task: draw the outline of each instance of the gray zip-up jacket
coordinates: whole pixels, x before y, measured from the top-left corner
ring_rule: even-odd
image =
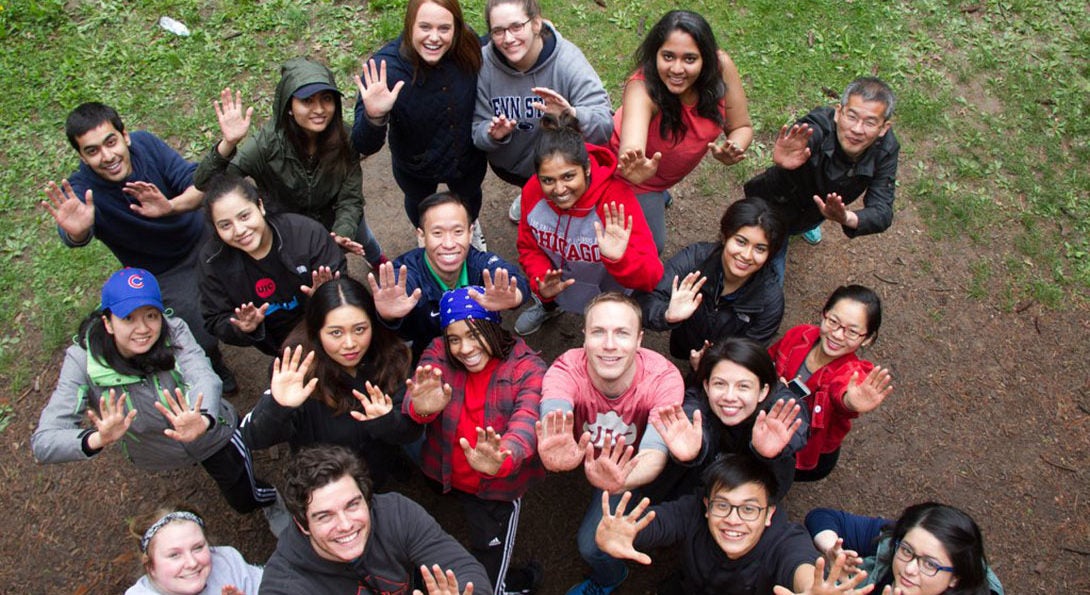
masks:
[[[139,468],[152,471],[169,470],[199,463],[229,443],[237,425],[238,416],[232,405],[221,398],[222,383],[183,320],[165,317],[163,332],[169,332],[168,341],[175,349],[175,368],[144,377],[124,375],[89,357],[87,351],[76,344],[67,349],[57,385],[40,418],[38,427],[31,438],[32,452],[40,463],[57,463],[89,459],[97,452],[87,453],[83,447],[83,438],[94,430],[93,425],[83,426],[88,408],[99,410],[99,401],[112,387],[125,396],[125,409],[138,411],[128,431],[119,442],[125,456]],[[161,390],[180,388],[192,404],[203,393],[202,410],[215,421],[204,434],[190,443],[181,443],[166,436],[163,431],[172,426],[154,406],[156,400],[166,404]]]

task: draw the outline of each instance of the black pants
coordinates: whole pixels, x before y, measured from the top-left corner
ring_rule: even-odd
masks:
[[[521,498],[510,502],[486,500],[471,494],[455,491],[464,511],[469,529],[470,553],[484,566],[496,592],[500,593],[506,578],[513,554],[521,504]]]
[[[273,504],[276,499],[276,490],[269,484],[255,478],[250,451],[243,441],[240,433],[236,429],[231,439],[224,447],[200,463],[216,483],[230,506],[239,513],[247,513]]]
[[[815,468],[808,470],[796,470],[794,478],[795,482],[811,482],[823,479],[829,475],[835,467],[838,461],[840,453],[839,448],[833,452],[822,454]]]

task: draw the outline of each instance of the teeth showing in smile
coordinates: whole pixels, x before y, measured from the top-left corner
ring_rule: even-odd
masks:
[[[359,530],[353,533],[344,537],[334,539],[335,542],[343,545],[344,544],[350,543],[356,539],[359,535]]]

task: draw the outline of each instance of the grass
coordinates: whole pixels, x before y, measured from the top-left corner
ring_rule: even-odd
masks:
[[[721,45],[731,53],[743,75],[758,136],[748,161],[723,173],[701,173],[700,188],[733,188],[770,162],[770,142],[776,129],[828,99],[826,89],[838,90],[856,75],[876,72],[900,92],[896,128],[903,141],[901,207],[911,200],[925,213],[930,233],[938,239],[959,236],[987,249],[1001,230],[1014,230],[1015,241],[995,248],[998,257],[971,265],[970,296],[1011,304],[1030,298],[1054,307],[1090,288],[1090,167],[1090,30],[1084,1],[1017,0],[981,3],[918,0],[911,3],[843,1],[704,0],[689,6],[710,18]],[[8,290],[0,294],[0,363],[11,392],[25,387],[56,347],[68,341],[78,318],[96,303],[98,283],[116,264],[100,243],[75,251],[57,242],[51,219],[36,206],[44,183],[67,175],[77,163],[61,132],[67,111],[84,100],[99,99],[118,107],[130,129],[152,129],[190,158],[197,158],[218,135],[210,103],[224,85],[242,89],[262,121],[267,117],[280,62],[299,54],[318,56],[331,65],[346,92],[360,59],[400,32],[405,0],[375,0],[365,3],[318,0],[253,0],[205,2],[182,0],[65,2],[61,0],[0,1],[0,116],[6,124],[0,133],[0,280]],[[604,9],[591,2],[545,3],[544,11],[566,37],[575,40],[599,72],[616,105],[632,64],[631,53],[656,19],[675,4],[661,1],[611,0]],[[155,23],[164,14],[186,23],[193,35],[181,38],[160,30]],[[463,6],[470,24],[483,32],[482,0],[472,0]],[[18,348],[31,336],[42,340],[33,352]]]

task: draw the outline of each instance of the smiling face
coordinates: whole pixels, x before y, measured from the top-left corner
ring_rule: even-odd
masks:
[[[369,536],[370,526],[369,507],[355,479],[348,474],[311,492],[306,511],[308,529],[299,529],[309,537],[313,549],[321,558],[335,562],[348,563],[360,557],[363,553]]]
[[[123,318],[112,314],[103,317],[106,330],[113,337],[119,353],[126,358],[131,358],[148,352],[159,338],[162,331],[162,312],[153,306],[141,306]]]
[[[589,375],[594,386],[608,396],[617,396],[627,390],[636,372],[636,356],[642,341],[642,334],[638,316],[628,304],[614,301],[604,301],[595,305],[585,314],[584,345],[587,359]]]
[[[418,9],[415,22],[412,29],[412,46],[423,61],[429,65],[436,65],[451,48],[455,34],[454,15],[448,10],[432,2],[424,2]]]
[[[939,595],[957,583],[956,577],[950,571],[940,570],[933,576],[927,576],[921,569],[921,564],[930,564],[952,568],[952,562],[945,547],[932,533],[920,527],[914,527],[907,532],[901,542],[902,547],[908,546],[904,550],[928,561],[923,563],[918,557],[905,562],[900,551],[894,555],[892,565],[894,581],[893,586],[899,589],[903,595]]]
[[[766,489],[758,483],[750,482],[729,490],[721,485],[714,491],[710,500],[705,499],[706,511],[712,511],[720,507],[735,506],[739,508],[729,510],[726,516],[720,517],[710,512],[705,513],[710,531],[715,541],[729,559],[735,560],[750,552],[758,543],[765,529],[770,525],[776,507],[768,505],[768,495]],[[755,521],[743,520],[740,515],[746,514],[746,507],[757,507],[763,509],[755,514]]]
[[[588,177],[586,169],[583,165],[571,162],[557,153],[542,160],[537,172],[537,176],[546,198],[560,209],[565,210],[570,208],[576,204],[586,191],[588,184]]]
[[[195,595],[201,593],[205,587],[212,568],[211,550],[208,545],[202,528],[196,523],[185,520],[177,520],[167,524],[157,531],[149,544],[145,566],[148,577],[156,587],[158,592],[168,595]]]
[[[848,298],[837,301],[824,315],[820,330],[820,345],[823,353],[828,357],[834,359],[854,352],[860,347],[867,342],[868,322],[866,306],[859,302]]]
[[[304,99],[293,96],[291,100],[291,115],[297,125],[305,131],[308,136],[315,137],[326,129],[332,121],[336,111],[336,103],[333,92],[323,91]]]
[[[444,331],[446,341],[451,353],[469,372],[474,373],[483,370],[492,359],[492,355],[486,343],[466,320],[459,320],[448,325]]]
[[[320,332],[321,345],[326,354],[349,374],[355,376],[358,365],[368,350],[372,337],[372,322],[364,310],[356,306],[346,304],[332,310],[327,314]]]
[[[699,78],[703,64],[703,59],[700,53],[699,48],[691,35],[681,30],[674,30],[667,36],[666,40],[659,49],[656,56],[656,63],[658,74],[670,93],[680,96],[683,103],[690,104],[694,103],[696,98],[696,92],[693,86]]]
[[[218,237],[227,245],[242,251],[257,260],[267,256],[272,246],[273,237],[269,230],[264,216],[265,211],[261,203],[255,204],[246,199],[237,191],[232,191],[222,197],[211,206],[213,224]]]
[[[755,412],[758,406],[768,395],[770,387],[766,385],[762,386],[758,376],[746,368],[730,360],[722,360],[713,367],[710,375],[703,385],[712,411],[725,426],[734,426],[740,424]]]
[[[127,179],[133,172],[129,147],[131,143],[128,133],[119,132],[111,122],[107,121],[89,131],[75,138],[80,159],[87,165],[100,177],[108,181],[118,183]]]
[[[765,263],[769,256],[769,240],[764,230],[758,226],[746,226],[738,229],[731,237],[727,238],[722,255],[722,265],[725,277],[730,282],[738,283],[747,279],[756,273]]]
[[[885,118],[886,104],[878,101],[864,101],[861,95],[851,95],[846,105],[836,105],[834,119],[836,123],[838,141],[843,151],[853,160],[857,159],[880,138],[886,134],[891,126],[891,122]]]
[[[529,70],[537,60],[543,47],[541,32],[542,23],[540,17],[530,19],[520,3],[507,2],[494,6],[489,14],[489,23],[492,31],[502,31],[499,35],[493,34],[491,38],[494,45],[515,68],[521,71]]]
[[[426,260],[436,272],[450,287],[456,281],[467,258],[471,239],[468,213],[463,205],[452,203],[444,203],[427,210],[421,217],[421,227],[416,231],[423,240]]]

